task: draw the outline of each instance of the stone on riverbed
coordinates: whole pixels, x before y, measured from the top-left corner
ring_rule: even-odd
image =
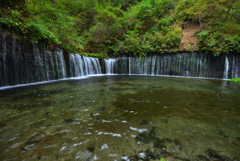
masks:
[[[23,145],[25,145],[22,149],[22,150],[27,151],[31,149],[33,149],[31,148],[40,142],[45,138],[47,134],[42,132],[38,132],[38,133],[28,139],[26,143],[25,141],[25,144]]]

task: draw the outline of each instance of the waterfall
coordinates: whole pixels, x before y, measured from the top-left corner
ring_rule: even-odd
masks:
[[[210,78],[223,78],[227,79],[232,78],[236,78],[240,76],[240,56],[237,54],[230,54],[224,57],[221,56],[215,57],[209,54],[184,53],[168,54],[149,54],[145,57],[140,58],[138,57],[124,57],[104,59],[100,65],[99,59],[79,55],[72,53],[68,55],[64,55],[62,49],[56,49],[55,51],[51,51],[46,45],[33,43],[23,40],[18,39],[13,35],[8,35],[3,30],[0,34],[0,86],[6,86],[54,80],[71,77],[80,77],[90,75],[103,74],[101,73],[112,74],[126,74],[133,75],[131,74],[148,75],[166,75],[191,77]],[[103,72],[101,66],[101,65],[103,66]]]
[[[36,82],[54,80],[64,78],[67,76],[66,71],[66,67],[64,58],[62,50],[58,49],[54,52],[49,51],[46,45],[41,46],[38,44],[31,43],[26,41],[22,41],[18,39],[16,39],[15,35],[10,36],[3,32],[0,36],[1,47],[0,50],[0,75],[1,77],[0,82],[0,86],[5,86],[21,84],[32,83]]]
[[[233,59],[233,63],[229,65],[228,57],[223,58],[219,56],[220,57],[215,57],[211,55],[204,54],[188,53],[178,53],[176,54],[167,54],[159,55],[155,54],[140,58],[136,57],[130,57],[112,58],[104,61],[106,68],[106,72],[109,74],[129,74],[152,75],[163,75],[184,76],[188,77],[211,78],[224,78],[228,79],[228,74],[231,66],[232,78],[235,78],[239,76],[239,61],[240,57],[236,55],[232,55],[230,59]],[[223,70],[222,66],[225,66],[224,70]]]
[[[228,58],[229,57],[225,56],[225,60],[224,71],[223,78],[228,79],[229,63]]]
[[[178,54],[172,55],[168,54],[164,55],[152,55],[141,58],[141,59],[137,57],[124,57],[116,59],[112,58],[107,60],[104,60],[105,62],[106,69],[107,73],[112,74],[131,74],[152,75],[171,75],[180,76],[203,77],[207,77],[207,74],[212,75],[211,72],[209,74],[207,71],[209,68],[209,63],[207,62],[206,55],[204,54],[193,54],[195,53],[190,54],[186,53],[188,54]],[[129,66],[127,67],[122,68],[123,64]]]
[[[115,72],[113,70],[114,66],[114,65],[117,60],[118,59],[109,58],[108,60],[104,59],[104,61],[106,69],[106,74],[110,74]]]
[[[239,68],[240,66],[239,62],[240,60],[235,57],[233,57],[232,64],[232,78],[238,78],[239,75],[240,77],[240,72]]]
[[[69,55],[69,59],[70,69],[71,77],[78,77],[82,76],[98,74],[102,74],[101,67],[98,59],[96,58],[87,57],[72,53],[72,54]]]

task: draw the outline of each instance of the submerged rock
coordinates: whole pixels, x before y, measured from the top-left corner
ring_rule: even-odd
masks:
[[[96,118],[96,122],[100,122],[98,123],[102,122],[101,118]]]
[[[174,139],[174,144],[177,145],[181,146],[181,142],[180,144],[179,139]]]
[[[161,119],[161,122],[164,123],[168,123],[168,119]]]
[[[31,147],[33,147],[40,142],[45,138],[47,134],[42,132],[40,132],[36,134],[28,139],[27,142],[26,141],[24,145],[26,145],[22,148],[21,149],[25,151],[27,151],[31,149],[33,148]]]
[[[154,146],[152,147],[159,149],[162,153],[165,152],[166,152],[167,146],[165,146],[161,140],[162,139],[158,139],[154,142]]]
[[[144,152],[146,153],[146,157],[152,159],[160,159],[162,154],[161,150],[160,150],[153,148],[149,148]]]
[[[198,157],[200,161],[210,161],[206,156],[202,155],[198,155],[197,157]]]
[[[110,114],[112,114],[116,116],[120,115],[120,112],[118,111],[114,111]]]
[[[190,161],[190,160],[186,158],[180,158],[182,157],[178,158],[174,158],[182,161]]]
[[[146,120],[141,120],[140,123],[140,125],[148,125],[148,121]]]
[[[228,134],[224,131],[222,130],[220,130],[218,134],[219,134],[224,137],[229,138]]]
[[[47,134],[42,132],[38,132],[38,133],[28,139],[28,140],[25,144],[25,145],[30,144],[37,143],[41,141],[45,138]]]
[[[146,143],[147,144],[151,142],[152,140],[148,137],[148,133],[146,132],[145,132],[138,134],[138,135],[135,139],[137,140],[135,141],[140,141]]]
[[[237,145],[235,146],[240,146],[240,138],[236,138],[236,140],[232,140],[232,144]]]
[[[47,100],[42,100],[41,103],[41,105],[45,106],[49,106],[53,103],[51,101]]]
[[[225,156],[219,154],[215,151],[211,149],[208,149],[206,152],[207,156],[211,159],[217,159],[219,161],[231,161],[231,159]]]
[[[107,110],[109,110],[109,108],[107,107],[103,107],[105,106],[97,108],[97,112],[103,112]]]
[[[147,134],[147,132],[139,133],[137,137],[135,138],[137,141],[141,141],[148,144],[148,143],[153,142],[155,142],[156,138],[155,136],[156,134],[156,127],[152,127],[149,131]]]
[[[32,128],[39,128],[43,126],[44,122],[45,121],[41,121],[34,123],[29,126]]]
[[[63,123],[70,123],[74,121],[71,117],[70,119],[64,119]]]
[[[3,122],[0,122],[0,128],[5,128],[3,127],[7,126],[7,124]]]
[[[91,152],[92,154],[94,152],[95,148],[95,146],[93,145],[91,145],[87,147],[87,150]]]
[[[157,132],[156,129],[155,125],[154,127],[153,125],[148,134],[148,136],[151,140],[155,140],[155,136]]]

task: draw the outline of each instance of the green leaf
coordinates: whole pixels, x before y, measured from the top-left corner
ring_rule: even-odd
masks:
[[[166,159],[165,158],[161,158],[160,161],[166,161]]]

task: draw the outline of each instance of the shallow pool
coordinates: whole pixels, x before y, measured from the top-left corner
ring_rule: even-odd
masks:
[[[240,161],[240,84],[222,80],[167,77],[139,76],[113,76],[92,77],[85,79],[66,80],[42,85],[29,86],[10,89],[0,91],[0,160],[77,160],[82,161],[89,160],[158,160],[164,157],[169,161],[226,160]]]

